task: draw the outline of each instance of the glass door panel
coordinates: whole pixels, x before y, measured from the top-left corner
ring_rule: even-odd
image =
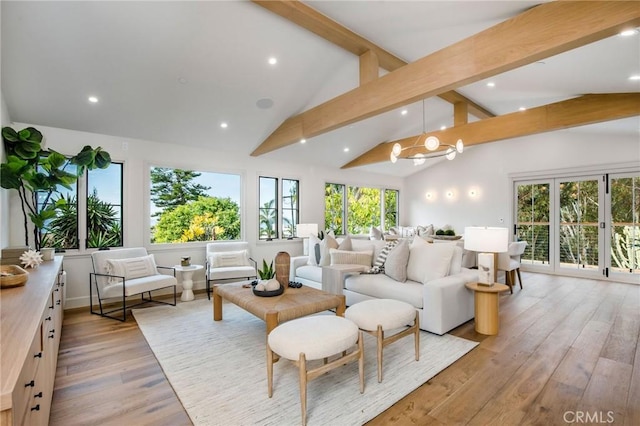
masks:
[[[599,258],[600,248],[599,208],[601,204],[599,200],[600,194],[600,177],[566,180],[568,179],[558,179],[558,205],[559,221],[558,240],[559,268],[588,270],[594,272],[599,272],[600,262]]]
[[[611,275],[623,275],[634,277],[640,276],[640,174],[628,174],[624,175],[610,175],[610,227],[611,231],[609,240],[610,248],[608,260]]]
[[[517,200],[516,211],[516,240],[529,242],[521,260],[522,264],[550,266],[550,213],[551,209],[550,182],[537,182],[533,183],[517,182],[516,187]]]

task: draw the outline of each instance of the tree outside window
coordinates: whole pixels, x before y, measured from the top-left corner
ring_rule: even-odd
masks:
[[[150,167],[151,187],[150,195],[151,217],[151,243],[182,243],[198,241],[227,240],[239,240],[241,235],[240,207],[241,179],[240,175],[223,173],[205,172],[158,167]]]
[[[282,227],[282,238],[293,238],[296,234],[296,227],[299,222],[299,181],[290,179],[282,179],[282,216],[283,220]]]
[[[122,176],[123,164],[113,162],[105,169],[96,169],[87,171],[78,179],[86,182],[87,193],[79,204],[78,199],[77,185],[71,188],[58,188],[60,195],[47,200],[40,193],[38,197],[38,208],[42,209],[49,203],[54,203],[59,206],[56,216],[48,221],[43,230],[43,246],[54,247],[59,250],[80,249],[79,241],[84,238],[86,248],[119,247],[123,245],[122,213]],[[79,212],[86,213],[86,227],[81,234],[79,231]],[[70,166],[69,172],[75,172],[75,166]]]
[[[397,226],[398,216],[398,203],[399,191],[386,189],[349,186],[328,182],[325,186],[325,229],[334,231],[337,235],[344,234],[366,234],[371,226],[380,227],[384,218],[385,227]],[[343,225],[346,217],[346,227]]]

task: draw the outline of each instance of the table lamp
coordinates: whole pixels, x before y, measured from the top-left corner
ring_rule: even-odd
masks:
[[[464,248],[467,250],[478,252],[477,261],[479,275],[477,284],[492,285],[497,281],[497,268],[498,258],[495,253],[506,252],[508,249],[508,229],[496,227],[465,227],[464,234]]]
[[[299,238],[303,238],[303,255],[309,255],[308,240],[310,235],[314,235],[314,236],[318,234],[318,224],[301,224],[296,225],[296,236]]]

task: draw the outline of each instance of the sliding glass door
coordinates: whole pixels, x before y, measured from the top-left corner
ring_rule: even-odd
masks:
[[[526,240],[529,244],[522,258],[523,267],[529,270],[629,282],[640,283],[640,172],[562,177],[514,182],[514,237],[518,240]]]

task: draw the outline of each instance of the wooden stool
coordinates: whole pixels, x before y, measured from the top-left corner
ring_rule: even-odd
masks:
[[[419,318],[418,311],[410,304],[400,301],[392,299],[373,299],[354,304],[345,311],[345,318],[346,318],[356,323],[360,329],[376,337],[377,341],[378,382],[382,382],[383,348],[403,337],[414,334],[415,344],[415,360],[419,360],[420,347],[419,326]],[[384,336],[385,331],[408,327],[407,328],[386,338]]]
[[[323,315],[296,319],[279,325],[268,335],[267,352],[268,396],[272,398],[274,353],[295,363],[299,369],[302,420],[302,424],[306,426],[306,398],[307,382],[314,379],[335,368],[339,367],[357,359],[359,364],[360,388],[360,393],[364,393],[364,357],[362,333],[354,323],[342,317]],[[307,370],[307,361],[325,359],[325,364],[313,369]],[[327,358],[337,354],[342,354],[336,359],[327,363]],[[349,354],[345,352],[357,344],[357,348]]]

